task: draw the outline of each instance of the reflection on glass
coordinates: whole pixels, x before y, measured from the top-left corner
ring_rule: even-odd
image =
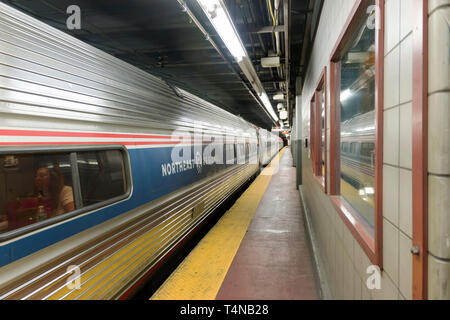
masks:
[[[321,139],[321,155],[322,153],[321,160],[321,174],[324,178],[325,174],[325,161],[326,157],[325,152],[325,90],[323,89],[320,94],[321,94],[321,134],[322,132]]]
[[[126,193],[126,182],[123,155],[121,151],[117,150],[108,150],[106,151],[90,151],[77,153],[77,161],[79,173],[83,206],[94,204],[120,196]]]
[[[310,110],[311,114],[310,119],[310,129],[311,131],[310,136],[311,134],[310,141],[310,153],[312,156],[314,171],[313,171],[314,173],[316,169],[315,166],[315,156],[314,152],[315,144],[315,118],[316,120],[315,113],[315,102],[313,99],[311,102],[311,106]]]
[[[68,153],[59,153],[55,154],[36,154],[32,155],[18,154],[4,155],[0,156],[0,232],[4,232],[17,229],[32,224],[52,218],[74,210],[75,209],[72,185],[72,170]]]
[[[340,94],[341,108],[341,179],[340,183],[341,194],[372,227],[374,226],[374,205],[375,137],[375,30],[369,28],[365,24],[355,33],[350,45],[341,62],[341,90]]]

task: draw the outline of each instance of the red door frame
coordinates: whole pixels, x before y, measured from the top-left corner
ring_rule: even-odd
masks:
[[[413,201],[412,204],[413,218],[413,248],[418,249],[412,257],[413,276],[412,283],[412,296],[414,300],[428,299],[428,278],[427,280],[428,266],[427,262],[428,256],[428,0],[413,0],[414,14],[415,19],[413,29],[413,90],[412,113],[412,186]]]

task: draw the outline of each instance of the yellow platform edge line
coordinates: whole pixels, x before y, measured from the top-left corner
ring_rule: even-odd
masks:
[[[279,166],[279,162],[285,150],[283,148],[278,154],[256,179],[252,184],[199,243],[161,286],[149,300],[214,300],[232,263],[254,215],[264,195],[273,175]]]

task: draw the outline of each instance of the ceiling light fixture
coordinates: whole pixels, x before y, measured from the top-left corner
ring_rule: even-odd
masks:
[[[343,102],[349,99],[353,94],[351,90],[349,89],[347,89],[343,91],[342,92],[340,95],[340,101]]]
[[[203,11],[238,64],[250,83],[263,104],[262,106],[276,122],[280,119],[274,111],[269,99],[249,57],[229,14],[223,1],[224,0],[197,0],[197,2]]]
[[[235,28],[222,1],[218,0],[197,0],[200,6],[206,15],[225,44],[232,55],[239,64],[247,54]]]
[[[263,103],[264,106],[269,113],[275,120],[275,121],[279,121],[279,119],[274,110],[266,93],[264,92],[258,96],[260,97],[260,98]]]

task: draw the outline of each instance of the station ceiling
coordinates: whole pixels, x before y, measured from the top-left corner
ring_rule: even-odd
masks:
[[[172,84],[183,88],[260,127],[271,129],[274,123],[255,99],[256,95],[248,81],[213,28],[195,0],[185,0],[185,4],[217,45],[220,54],[176,0],[1,0],[6,3],[40,20],[154,75],[162,78]],[[303,80],[309,58],[309,54],[323,0],[281,0],[278,18],[278,30],[286,30],[283,26],[287,23],[289,32],[281,32],[280,52],[282,63],[289,66],[289,70],[282,68],[262,68],[260,59],[276,52],[276,44],[268,0],[224,0],[224,1],[262,83],[276,112],[277,102],[272,100],[273,95],[284,89],[282,83],[289,85],[291,94],[288,112],[291,120],[297,77]],[[66,21],[69,16],[66,11],[70,5],[78,5],[81,10],[81,30],[68,30]],[[271,0],[272,12],[275,0]]]

